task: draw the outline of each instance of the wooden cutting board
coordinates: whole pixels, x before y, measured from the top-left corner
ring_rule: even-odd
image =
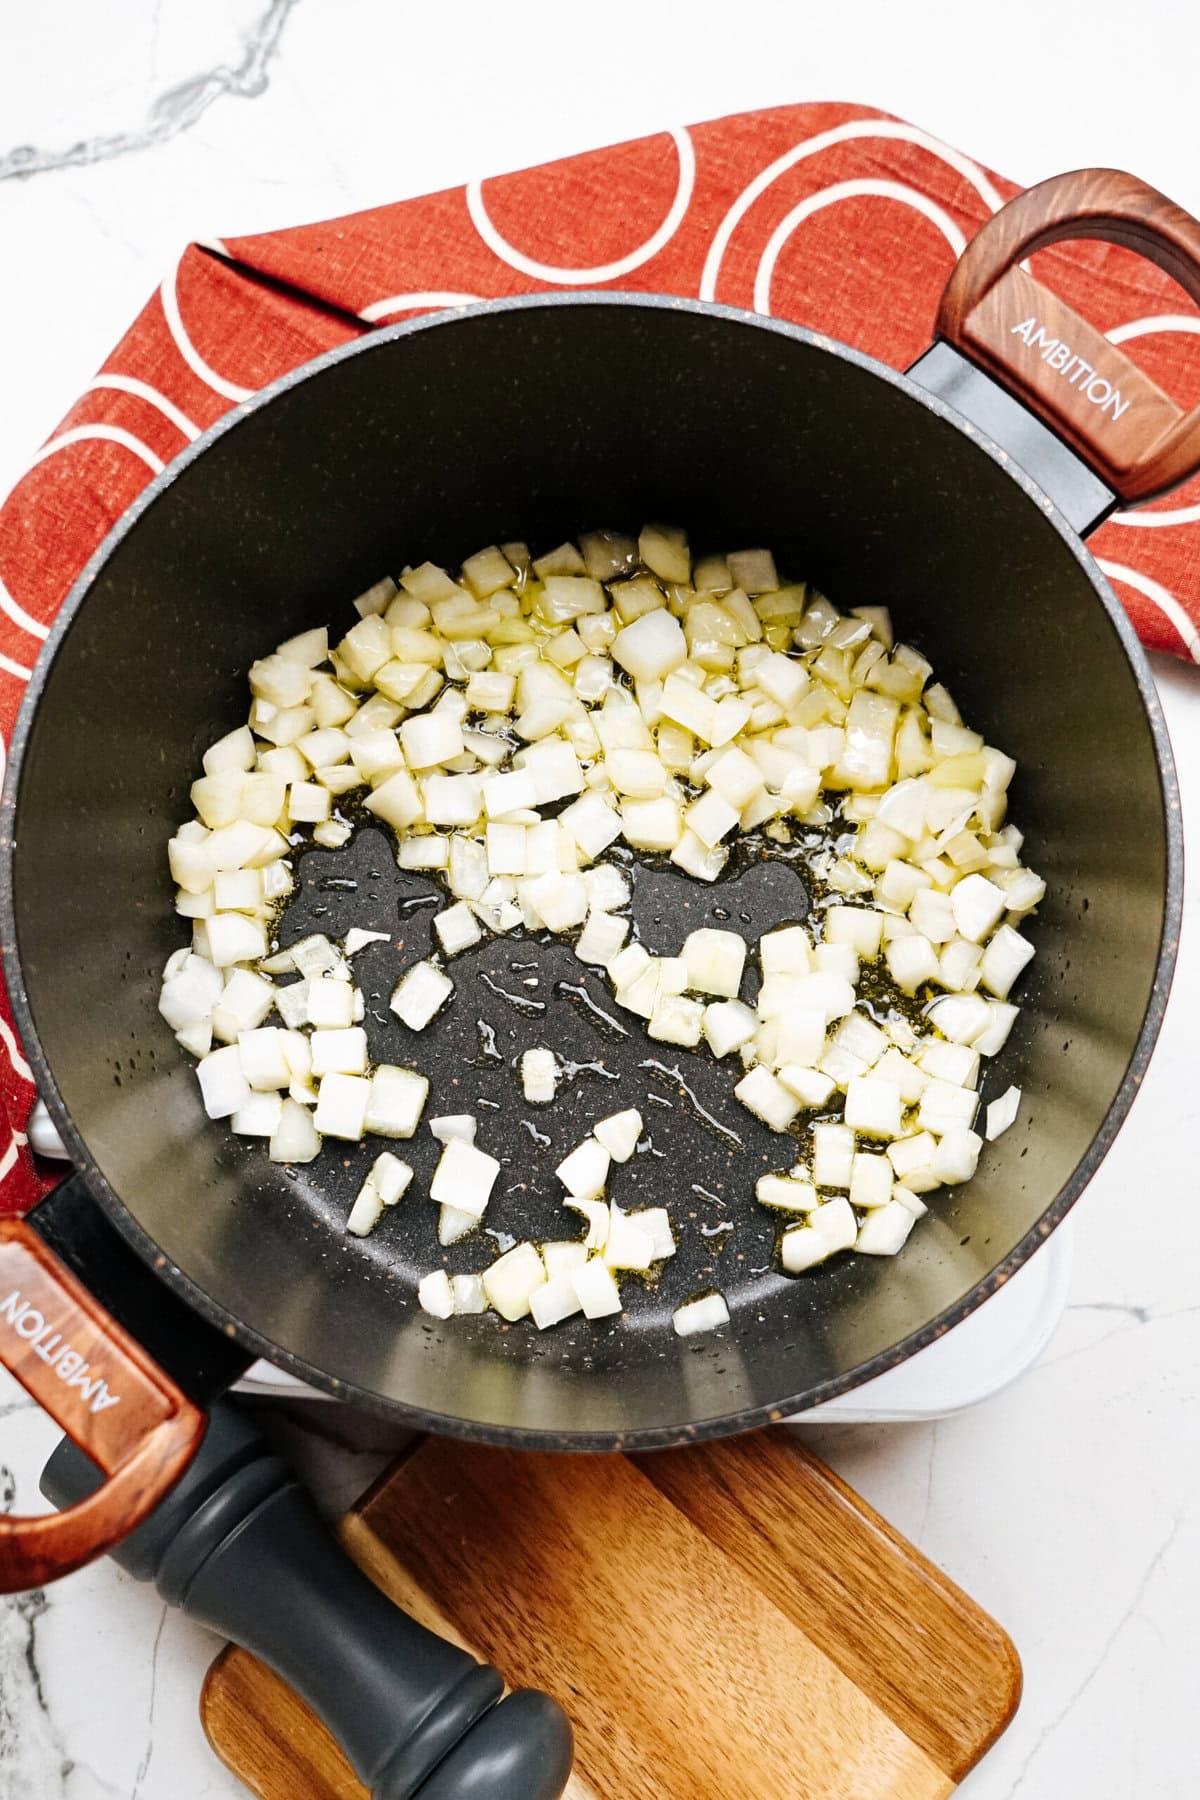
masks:
[[[390,1596],[424,1623],[498,1666],[511,1686],[541,1687],[559,1698],[576,1727],[576,1769],[567,1795],[578,1800],[943,1800],[1006,1727],[1020,1699],[1021,1673],[1015,1649],[1002,1629],[827,1468],[781,1431],[629,1459],[504,1452],[427,1438],[385,1473],[342,1523],[344,1546]],[[216,1753],[261,1800],[360,1800],[365,1793],[317,1718],[273,1673],[239,1648],[228,1647],[210,1669],[201,1702],[203,1725]]]

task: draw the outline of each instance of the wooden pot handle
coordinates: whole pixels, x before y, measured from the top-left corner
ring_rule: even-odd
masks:
[[[110,1549],[151,1514],[199,1448],[207,1416],[174,1385],[23,1220],[0,1219],[0,1361],[109,1478],[94,1494],[58,1513],[32,1517],[0,1516],[0,1593],[35,1588],[67,1574]]]
[[[1167,273],[1200,304],[1200,224],[1175,203],[1129,174],[1110,170],[1082,170],[1049,179],[1017,195],[975,234],[953,271],[940,302],[935,332],[997,379],[1072,446],[1123,502],[1144,502],[1182,483],[1200,466],[1200,407],[1185,413],[1112,344],[1056,296],[1015,265],[1039,250],[1070,237],[1101,239],[1138,252]]]

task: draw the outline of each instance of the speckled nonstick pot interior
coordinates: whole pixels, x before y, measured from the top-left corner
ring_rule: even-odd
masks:
[[[801,1408],[899,1362],[983,1302],[1058,1224],[1102,1159],[1141,1080],[1165,1002],[1178,932],[1181,862],[1177,799],[1164,728],[1144,659],[1112,594],[1078,538],[1017,466],[917,384],[799,329],[697,303],[580,294],[501,303],[399,327],[318,360],[229,415],[165,472],[114,532],[72,594],[38,666],[17,733],[7,795],[7,975],[41,1086],[101,1208],[192,1304],[252,1349],[324,1386],[440,1429],[497,1441],[589,1448],[658,1444],[737,1429]],[[347,1205],[377,1147],[328,1147],[315,1165],[289,1173],[203,1115],[193,1070],[155,1010],[162,964],[182,939],[164,857],[206,744],[245,717],[247,665],[283,637],[315,622],[344,620],[349,597],[410,559],[455,562],[485,543],[522,536],[542,548],[597,524],[629,528],[655,517],[684,523],[698,549],[766,543],[790,576],[811,578],[843,607],[882,602],[933,662],[970,722],[1019,761],[1010,807],[1047,887],[1019,1023],[988,1084],[1023,1089],[1021,1114],[967,1186],[942,1194],[897,1261],[849,1257],[800,1280],[772,1268],[772,1226],[752,1197],[758,1173],[788,1164],[787,1147],[730,1100],[731,1076],[703,1055],[652,1045],[626,1014],[621,1037],[587,1003],[617,1011],[563,945],[494,939],[454,964],[458,993],[445,1021],[415,1040],[386,1010],[397,953],[378,945],[358,959],[372,1055],[424,1065],[434,1080],[430,1109],[477,1112],[481,1143],[504,1163],[487,1223],[514,1236],[563,1234],[554,1165],[597,1116],[638,1103],[655,1148],[617,1175],[622,1200],[670,1205],[684,1245],[656,1290],[628,1284],[628,1318],[537,1333],[487,1316],[436,1323],[416,1309],[415,1279],[439,1263],[435,1208],[422,1197],[436,1145],[418,1140],[414,1192],[365,1242],[344,1234]],[[307,855],[302,900],[288,926],[388,928],[415,955],[428,939],[430,883],[403,882],[383,835],[364,832],[345,856]],[[799,875],[781,862],[714,887],[643,877],[635,904],[642,934],[664,954],[718,907],[750,935],[805,908]],[[512,1061],[532,1043],[547,1042],[581,1067],[531,1133]],[[726,1291],[733,1323],[720,1337],[684,1343],[672,1333],[671,1308],[709,1283]],[[479,1267],[489,1258],[470,1239],[450,1253],[451,1267]]]

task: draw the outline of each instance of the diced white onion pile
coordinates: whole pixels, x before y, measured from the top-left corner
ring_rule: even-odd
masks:
[[[780,583],[770,552],[756,549],[693,561],[682,531],[651,525],[636,539],[599,531],[532,561],[524,544],[491,546],[468,559],[457,578],[428,563],[379,582],[355,603],[359,622],[331,649],[325,628],[303,632],[251,667],[249,721],[211,746],[191,795],[196,813],[168,846],[178,913],[192,921],[192,944],[167,961],[159,1009],[197,1065],[205,1109],[286,1163],[312,1161],[325,1138],[413,1137],[429,1094],[426,1076],[397,1064],[370,1066],[351,957],[382,933],[353,930],[340,948],[318,934],[279,952],[270,929],[293,887],[292,852],[310,841],[336,850],[354,831],[338,804],[349,797],[396,833],[401,868],[436,872],[451,900],[434,921],[438,954],[400,971],[390,1007],[412,1032],[424,1029],[454,993],[444,964],[491,932],[570,932],[582,962],[605,969],[618,1005],[645,1020],[650,1038],[733,1059],[737,1100],[781,1135],[815,1111],[810,1158],[758,1181],[758,1201],[782,1215],[781,1266],[796,1274],[846,1249],[893,1256],[925,1209],[922,1194],[972,1177],[983,1141],[975,1131],[981,1059],[1002,1049],[1018,1012],[1008,995],[1034,950],[1018,928],[1044,897],[1044,882],[1020,863],[1021,833],[1003,819],[1014,762],[967,727],[921,653],[895,641],[887,609],[865,605],[847,616],[807,586]],[[610,1163],[634,1154],[642,1120],[633,1109],[600,1122],[557,1170],[586,1231],[582,1242],[515,1245],[478,1277],[432,1272],[420,1285],[420,1304],[437,1317],[485,1309],[548,1325],[621,1310],[615,1271],[652,1269],[676,1248],[665,1210],[626,1213],[606,1198]],[[674,955],[654,956],[630,936],[628,880],[603,854],[619,841],[710,883],[724,871],[733,837],[756,828],[783,845],[800,838],[824,895],[808,922],[760,938],[756,995],[742,999],[748,947],[736,932],[694,930]],[[474,1144],[473,1118],[432,1120],[444,1148],[431,1188],[444,1246],[478,1227],[501,1165]],[[375,1160],[347,1223],[363,1234],[405,1193],[413,1171],[387,1151]],[[894,992],[928,998],[920,1031],[898,1007],[866,1006],[858,993],[863,967],[881,960]],[[521,1090],[530,1105],[553,1105],[561,1073],[552,1051],[540,1046],[521,1058]],[[675,1328],[684,1336],[728,1319],[723,1298],[710,1293],[678,1309]],[[1014,1087],[987,1106],[988,1139],[1013,1123],[1021,1096]]]

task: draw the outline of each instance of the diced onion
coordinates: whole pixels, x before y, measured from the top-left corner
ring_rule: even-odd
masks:
[[[419,1304],[422,1310],[434,1317],[444,1320],[450,1318],[456,1310],[455,1301],[449,1276],[445,1270],[436,1270],[422,1278],[418,1285],[417,1294]]]
[[[673,1327],[676,1334],[681,1337],[697,1335],[720,1329],[731,1321],[729,1311],[723,1296],[718,1293],[712,1293],[686,1303],[673,1312]]]
[[[411,1032],[426,1030],[455,993],[443,964],[498,933],[547,930],[565,936],[653,1041],[730,1059],[735,1098],[776,1135],[813,1113],[811,1162],[758,1180],[758,1202],[787,1219],[779,1260],[793,1274],[843,1251],[894,1256],[925,1209],[919,1194],[971,1179],[985,1140],[974,1131],[981,1057],[1000,1054],[1019,1014],[1008,997],[1035,950],[1019,927],[1045,896],[1045,881],[1020,863],[1021,832],[1003,821],[1015,763],[969,727],[921,654],[896,640],[887,608],[867,605],[844,617],[825,596],[783,583],[765,547],[694,559],[683,531],[654,523],[636,539],[600,530],[534,558],[523,543],[485,546],[454,572],[427,562],[380,580],[354,602],[356,620],[334,647],[324,626],[294,636],[251,666],[249,719],[211,744],[190,794],[195,812],[167,845],[175,908],[192,936],[164,967],[158,1010],[195,1065],[205,1111],[287,1163],[312,1161],[325,1138],[413,1137],[429,1097],[427,1077],[397,1064],[369,1064],[365,999],[347,960],[390,934],[355,926],[340,947],[318,932],[281,949],[272,938],[278,908],[296,888],[293,850],[302,838],[334,852],[354,834],[338,803],[346,795],[396,834],[399,867],[432,873],[453,899],[432,920],[437,953],[400,973],[390,1011]],[[632,1106],[603,1119],[557,1166],[569,1206],[584,1216],[583,1242],[514,1246],[485,1275],[432,1271],[419,1286],[420,1304],[439,1318],[490,1307],[545,1330],[581,1312],[591,1320],[621,1311],[614,1269],[646,1270],[675,1253],[667,1209],[624,1210],[604,1197],[613,1171],[636,1155],[644,1121]],[[703,923],[658,955],[630,936],[630,884],[609,848],[663,856],[698,883],[721,878],[734,836],[756,830],[785,848],[817,830],[821,846],[798,841],[819,885],[811,913],[762,935],[747,989],[747,946],[740,933]],[[470,1114],[430,1120],[444,1150],[430,1188],[445,1246],[477,1230],[500,1166],[476,1146]],[[413,1180],[409,1165],[385,1151],[370,1166],[346,1226],[366,1233]],[[565,1071],[547,1047],[517,1057],[524,1100],[549,1106]],[[680,1333],[728,1322],[723,1298],[711,1294],[676,1310]],[[1012,1125],[1021,1096],[1013,1087],[986,1108],[988,1140]],[[864,964],[880,962],[870,1007],[860,998]],[[888,1008],[879,980],[912,1000],[914,1009]]]
[[[609,1151],[594,1137],[587,1137],[558,1166],[556,1173],[574,1201],[596,1199],[605,1189],[611,1160]]]
[[[482,1278],[484,1291],[489,1302],[507,1321],[514,1322],[528,1314],[532,1294],[547,1281],[547,1276],[540,1254],[531,1243],[521,1243],[503,1255],[485,1271]]]
[[[609,1268],[602,1259],[593,1255],[586,1263],[570,1272],[569,1277],[580,1307],[588,1319],[604,1318],[620,1312],[621,1304],[618,1286]]]
[[[447,1139],[430,1187],[430,1196],[434,1201],[447,1204],[478,1219],[486,1210],[500,1166],[496,1159],[458,1137]]]
[[[1021,1089],[1011,1085],[1000,1097],[988,1104],[986,1111],[985,1137],[990,1141],[995,1139],[1008,1129],[1015,1120],[1020,1106],[1022,1096]]]
[[[628,1109],[599,1121],[593,1128],[593,1134],[614,1162],[626,1163],[633,1154],[643,1131],[642,1113],[635,1109]]]

